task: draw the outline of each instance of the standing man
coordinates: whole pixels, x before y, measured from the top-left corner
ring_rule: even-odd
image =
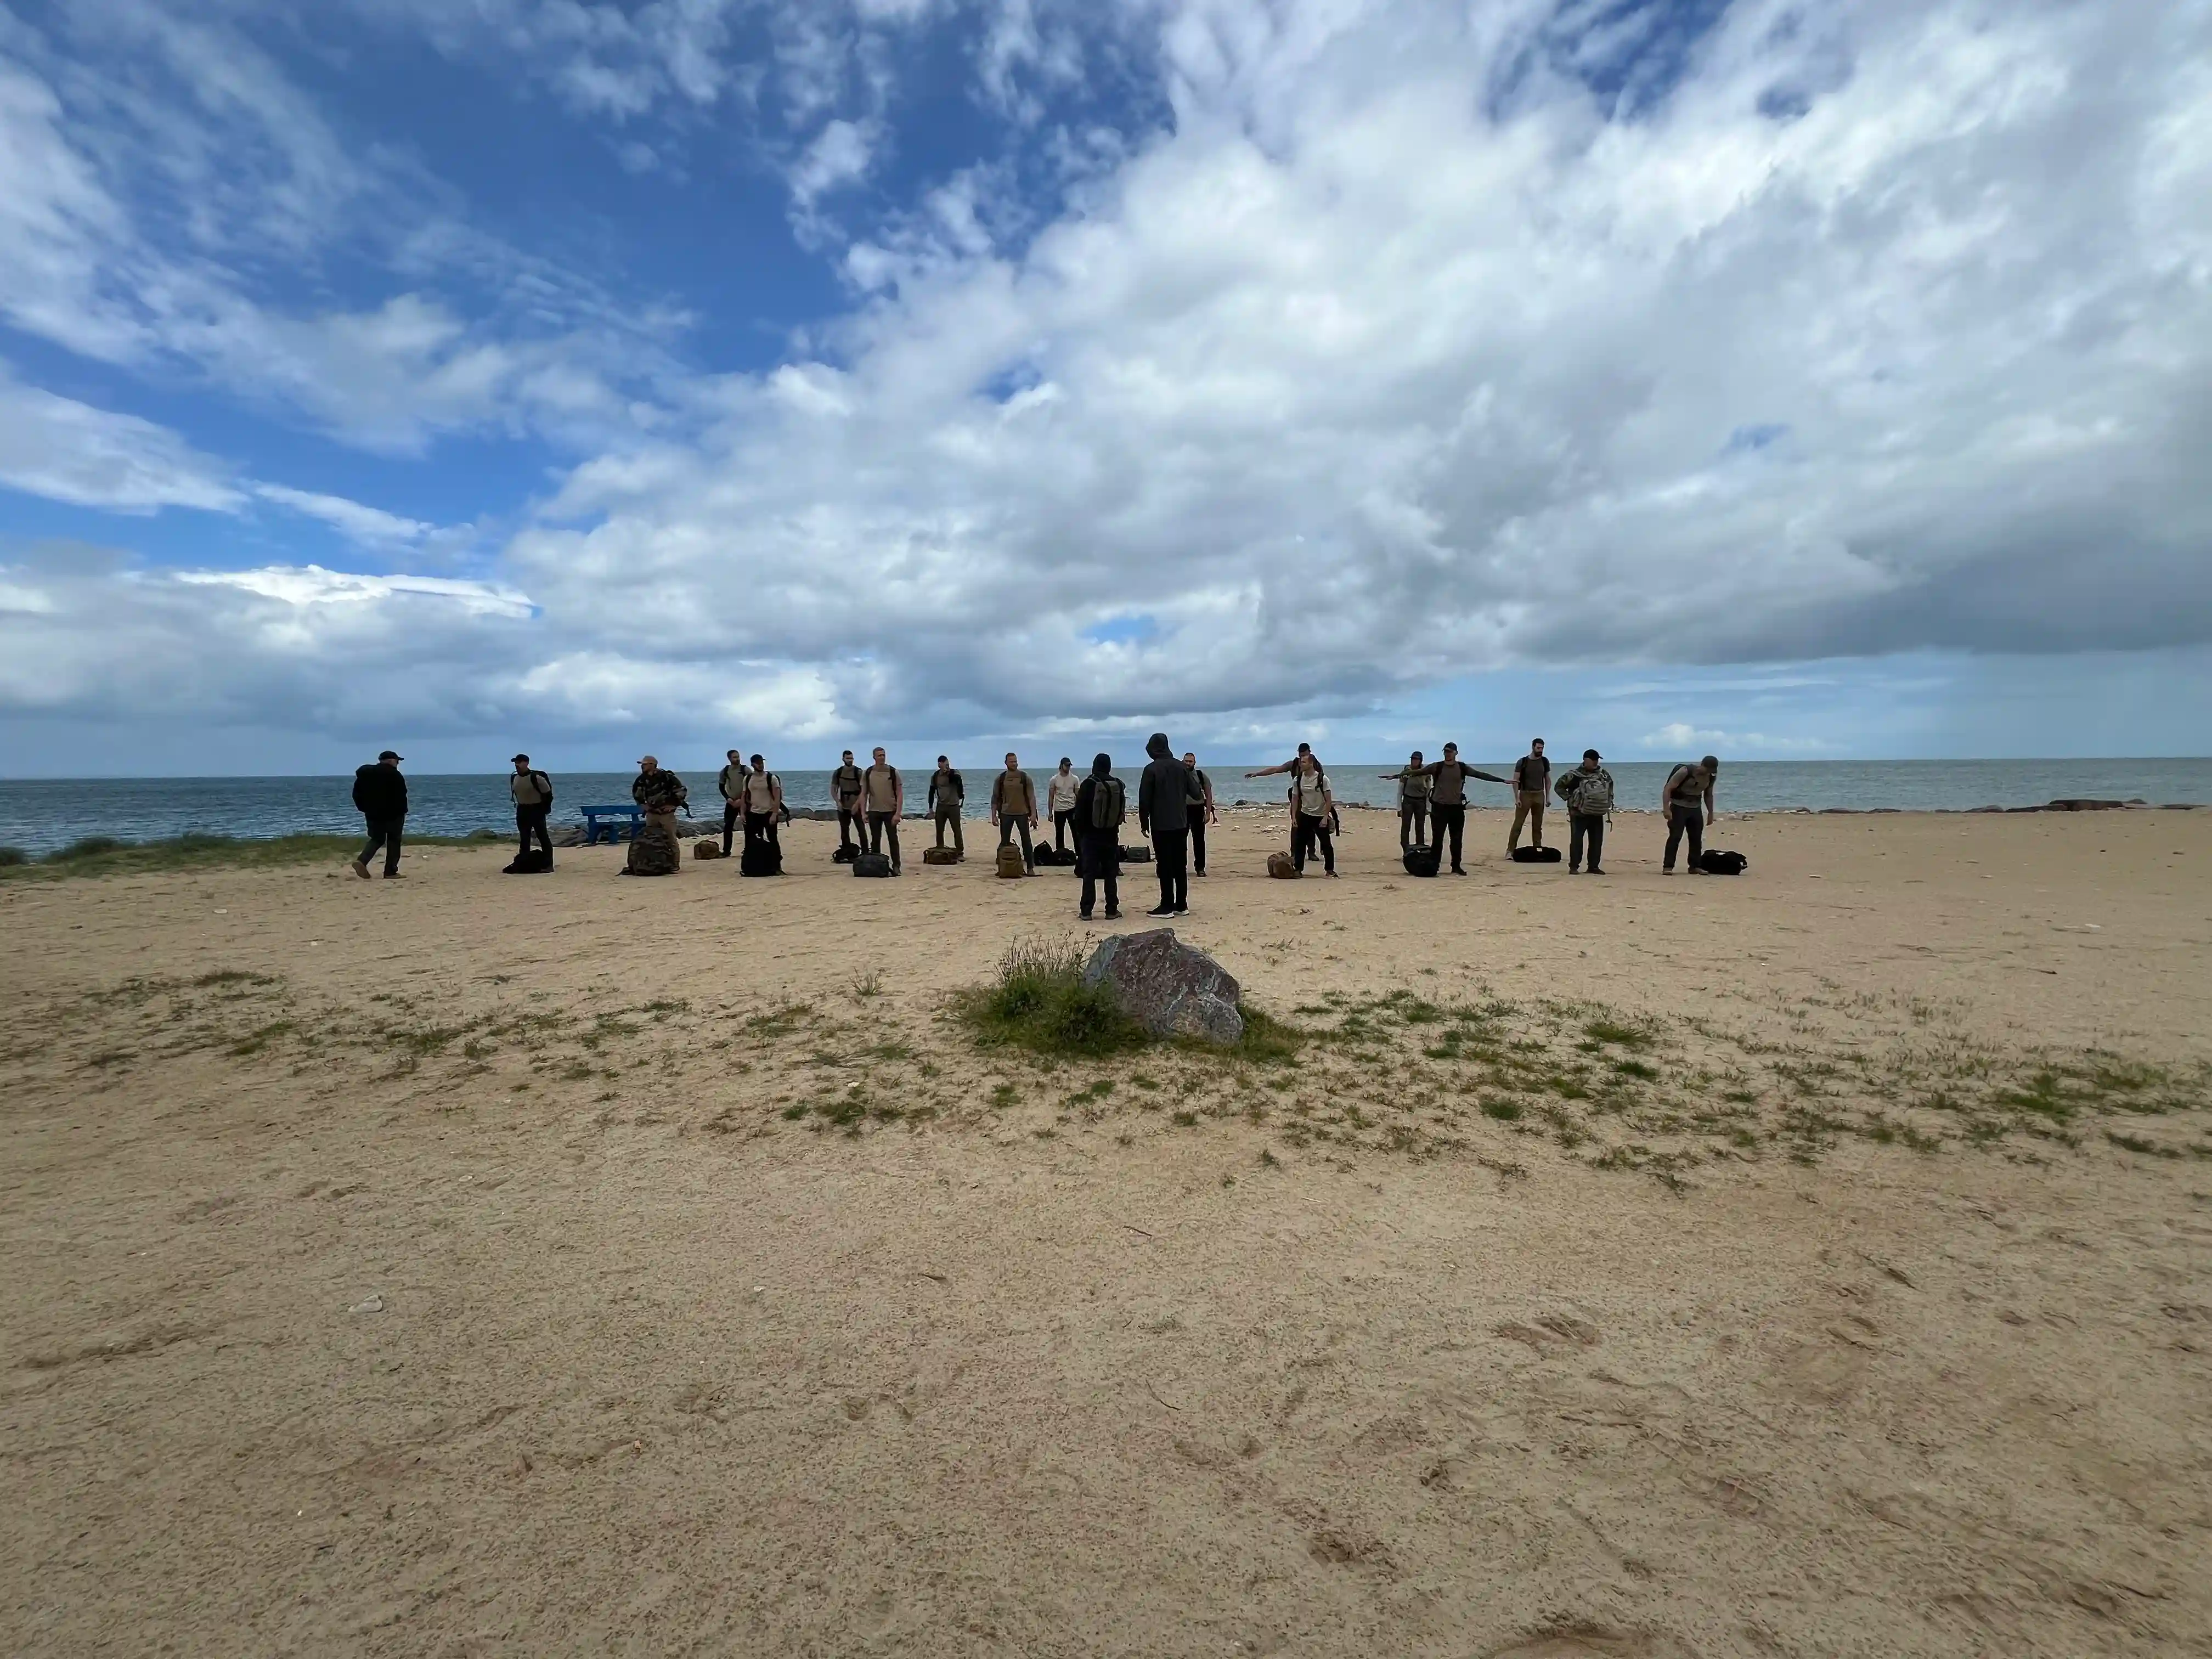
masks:
[[[1209,823],[1218,821],[1210,777],[1198,767],[1194,751],[1186,751],[1182,757],[1200,799],[1194,802],[1188,811],[1188,830],[1192,855],[1192,874],[1198,878],[1205,877],[1206,855],[1206,830]]]
[[[1102,752],[1095,757],[1091,775],[1080,781],[1072,812],[1080,879],[1079,917],[1087,921],[1092,917],[1097,884],[1103,883],[1106,921],[1121,919],[1118,903],[1119,834],[1126,816],[1126,789],[1121,781],[1112,775],[1110,756]]]
[[[946,827],[950,825],[956,851],[964,854],[964,836],[962,816],[964,801],[964,781],[961,773],[950,766],[949,757],[940,754],[928,787],[927,805],[934,823],[936,846],[941,849],[945,847]]]
[[[1140,779],[1139,812],[1140,830],[1151,836],[1161,895],[1160,904],[1147,914],[1156,917],[1188,914],[1187,868],[1189,806],[1199,799],[1188,767],[1175,757],[1166,734],[1156,732],[1147,740],[1146,753],[1152,757]]]
[[[1442,851],[1448,834],[1451,873],[1464,876],[1462,853],[1466,810],[1465,781],[1469,777],[1504,784],[1509,780],[1468,767],[1459,760],[1456,743],[1446,743],[1441,760],[1425,769],[1431,782],[1431,809],[1438,849]]]
[[[1528,754],[1516,762],[1513,771],[1516,801],[1515,817],[1509,837],[1508,857],[1517,848],[1523,822],[1529,825],[1532,846],[1541,848],[1543,816],[1550,787],[1551,765],[1546,756],[1543,738],[1532,739]]]
[[[645,832],[665,835],[672,846],[676,842],[676,825],[680,811],[688,801],[688,791],[678,775],[659,767],[656,757],[648,754],[639,760],[640,773],[632,784],[633,799],[644,810]]]
[[[351,866],[362,879],[369,879],[368,862],[381,846],[385,853],[385,878],[402,878],[399,868],[404,821],[409,809],[406,781],[398,769],[401,756],[388,749],[380,752],[377,763],[356,769],[352,802],[364,817],[368,842]]]
[[[1076,799],[1081,781],[1073,774],[1071,757],[1062,757],[1056,772],[1048,781],[1048,809],[1054,820],[1055,834],[1054,848],[1056,852],[1066,852],[1066,836],[1072,828],[1079,854],[1083,836],[1079,825],[1073,825]]]
[[[897,824],[903,808],[902,784],[896,769],[888,763],[885,749],[878,745],[872,751],[872,764],[862,775],[862,797],[866,810],[869,850],[880,854],[888,836],[892,875],[900,875],[902,866]]]
[[[1601,767],[1600,752],[1588,748],[1579,766],[1563,775],[1555,789],[1570,812],[1569,873],[1577,873],[1587,846],[1589,873],[1602,875],[1601,859],[1607,816],[1613,810],[1613,781],[1608,770]]]
[[[772,852],[775,868],[781,871],[781,849],[777,823],[784,804],[781,778],[766,769],[763,755],[754,754],[743,781],[741,796],[746,844],[764,844]]]
[[[853,750],[843,750],[841,766],[831,774],[830,789],[837,813],[841,851],[857,846],[865,848],[866,833],[863,813],[864,787],[862,770],[855,765]]]
[[[991,820],[1000,827],[1001,848],[1009,845],[1016,830],[1019,830],[1025,868],[1031,876],[1036,872],[1030,832],[1040,823],[1034,781],[1019,768],[1017,754],[1007,752],[1004,771],[994,779],[989,808]]]
[[[1703,873],[1700,865],[1703,831],[1715,818],[1714,790],[1719,763],[1717,758],[1708,754],[1697,764],[1680,763],[1671,769],[1662,790],[1662,809],[1668,816],[1668,831],[1662,860],[1662,873],[1674,873],[1678,848],[1686,835],[1689,840],[1688,869],[1691,873]]]
[[[1293,776],[1291,853],[1294,866],[1302,875],[1309,855],[1316,842],[1322,850],[1326,876],[1335,878],[1331,825],[1334,802],[1329,781],[1316,759],[1309,753]]]
[[[1407,767],[1396,774],[1382,775],[1384,780],[1398,782],[1401,853],[1426,844],[1427,823],[1432,781],[1425,766],[1422,751],[1415,750],[1411,755]]]
[[[520,843],[518,860],[529,856],[534,836],[544,849],[548,871],[552,868],[552,845],[547,820],[554,793],[550,779],[544,772],[532,769],[526,753],[514,756],[514,775],[511,780],[511,793],[514,802]]]
[[[742,799],[747,769],[739,750],[733,748],[726,751],[726,762],[718,775],[718,790],[723,800],[722,850],[725,859],[731,855],[734,832],[743,822],[744,809]]]

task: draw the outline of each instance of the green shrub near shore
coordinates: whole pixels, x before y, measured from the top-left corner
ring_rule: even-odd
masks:
[[[0,848],[0,881],[40,880],[234,867],[269,867],[349,860],[358,850],[362,838],[355,835],[300,835],[266,838],[240,837],[201,832],[187,832],[173,838],[134,842],[102,836],[88,836],[36,857],[14,848]],[[483,846],[483,841],[469,837],[417,836],[409,838],[408,846]]]

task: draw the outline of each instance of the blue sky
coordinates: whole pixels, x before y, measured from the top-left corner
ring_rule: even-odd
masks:
[[[1445,738],[1502,754],[1532,731],[1634,758],[1711,747],[1742,757],[2202,753],[2212,663],[2212,10],[2027,0],[0,0],[0,773],[331,770],[388,743],[456,770],[526,744],[571,769],[737,744],[802,764],[880,740],[974,756],[1169,728],[1214,753],[1269,753],[1298,734],[1382,753]]]

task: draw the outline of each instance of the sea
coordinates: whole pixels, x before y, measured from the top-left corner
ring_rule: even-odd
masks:
[[[1774,762],[1724,762],[1716,802],[1722,812],[1838,809],[1919,811],[2030,806],[2069,797],[2212,805],[2212,758],[2151,759]],[[247,837],[359,831],[362,821],[350,805],[351,776],[319,776],[0,780],[0,844],[37,855],[92,835],[146,842],[196,831]],[[416,835],[461,836],[483,827],[511,833],[514,817],[506,775],[410,775],[410,830]],[[556,774],[555,824],[580,822],[580,806],[629,802],[632,774]],[[1395,804],[1396,786],[1382,776],[1398,763],[1370,761],[1328,767],[1339,800],[1386,806]],[[1670,763],[1607,762],[1622,807],[1656,806]],[[1245,764],[1207,765],[1218,803],[1282,801],[1287,779],[1244,780]],[[781,773],[791,807],[830,806],[827,770]],[[686,775],[697,816],[720,819],[714,771]],[[963,768],[971,817],[982,815],[994,768]],[[1474,781],[1468,797],[1475,806],[1510,804],[1507,788]],[[908,811],[921,808],[929,775],[927,769],[905,773]],[[1512,761],[1469,762],[1481,769],[1509,776]],[[1042,802],[1045,774],[1034,773]]]

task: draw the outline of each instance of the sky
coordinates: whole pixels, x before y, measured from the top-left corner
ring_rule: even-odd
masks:
[[[1629,759],[2206,754],[2212,661],[2212,0],[0,0],[0,775],[338,771],[392,744],[422,770],[496,770],[517,745],[573,770],[738,746],[802,767],[882,741],[903,752],[1113,746],[1160,727],[1213,755],[1269,757],[1304,736],[1340,751],[1515,753],[1528,734]]]

